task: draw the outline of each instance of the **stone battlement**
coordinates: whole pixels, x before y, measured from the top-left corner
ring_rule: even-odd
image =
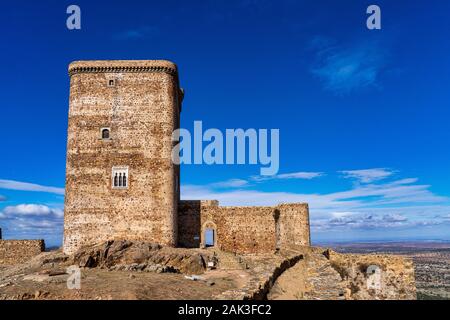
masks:
[[[70,76],[77,73],[92,73],[115,72],[165,72],[173,75],[177,75],[177,66],[172,62],[165,60],[96,60],[91,61],[75,61],[70,64],[68,70]]]

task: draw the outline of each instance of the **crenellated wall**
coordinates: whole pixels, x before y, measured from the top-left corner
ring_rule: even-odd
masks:
[[[179,206],[178,224],[179,228],[178,245],[185,247],[203,247],[205,243],[205,229],[215,229],[215,246],[225,251],[240,253],[259,253],[272,252],[278,249],[287,249],[297,246],[310,245],[309,222],[309,212],[307,204],[283,204],[272,207],[220,207],[217,201],[204,201],[190,200],[186,201],[180,201]]]
[[[0,265],[13,265],[22,263],[28,260],[46,250],[44,240],[0,240]]]

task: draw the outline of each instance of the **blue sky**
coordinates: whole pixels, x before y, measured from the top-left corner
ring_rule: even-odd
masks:
[[[131,1],[115,1],[28,1],[3,3],[0,14],[2,71],[0,75],[1,126],[0,183],[0,224],[5,238],[44,237],[49,245],[61,243],[64,193],[65,158],[69,81],[66,68],[72,60],[95,59],[168,59],[178,63],[181,83],[186,92],[182,115],[182,126],[191,129],[195,120],[202,120],[204,128],[280,128],[280,174],[269,179],[258,176],[259,165],[224,166],[191,165],[182,167],[182,198],[210,198],[220,200],[222,205],[271,205],[280,202],[308,202],[310,206],[313,241],[345,240],[450,239],[450,147],[449,111],[450,45],[448,39],[450,3],[445,1],[278,1],[243,0],[239,1]],[[71,4],[80,5],[82,14],[82,30],[70,31],[66,28],[66,7]],[[371,4],[380,5],[382,14],[382,29],[371,31],[366,28],[366,7]]]

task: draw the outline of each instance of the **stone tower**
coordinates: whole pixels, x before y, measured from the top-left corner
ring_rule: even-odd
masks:
[[[69,65],[70,85],[70,97],[67,152],[64,233],[64,252],[70,255],[83,245],[116,239],[139,240],[159,243],[170,246],[177,245],[177,215],[179,196],[179,167],[173,164],[171,157],[173,143],[171,137],[173,130],[179,128],[179,118],[183,95],[179,85],[176,65],[168,61],[147,60],[143,61],[76,61]]]

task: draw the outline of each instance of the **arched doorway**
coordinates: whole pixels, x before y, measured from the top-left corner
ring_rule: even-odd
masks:
[[[205,246],[208,247],[213,247],[215,243],[215,230],[212,228],[206,228],[205,231]]]
[[[215,224],[211,221],[208,221],[203,224],[202,228],[201,241],[201,247],[212,247],[217,246],[217,228]]]

